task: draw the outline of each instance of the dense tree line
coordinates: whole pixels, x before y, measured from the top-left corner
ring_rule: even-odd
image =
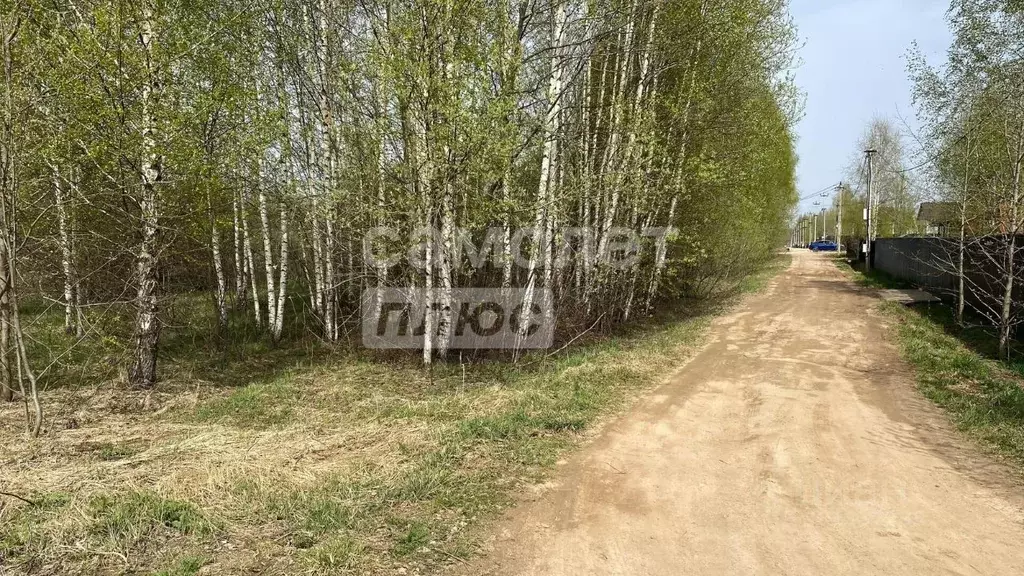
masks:
[[[1014,291],[1020,289],[1022,247],[1019,237],[1022,227],[1022,171],[1024,167],[1024,38],[1024,4],[1014,0],[956,0],[951,3],[947,16],[954,38],[945,63],[938,67],[930,66],[918,52],[912,55],[910,70],[915,83],[915,101],[925,128],[924,138],[927,157],[923,165],[935,183],[935,195],[953,208],[953,248],[946,264],[958,277],[957,320],[963,324],[966,301],[973,300],[977,313],[999,328],[1000,355],[1008,357],[1013,331],[1022,319],[1022,309],[1014,303]],[[965,268],[974,253],[985,261],[976,274],[966,274]]]
[[[213,294],[213,329],[229,335],[243,315],[274,341],[285,338],[288,319],[300,314],[325,342],[343,338],[365,290],[393,285],[448,290],[461,286],[549,288],[554,292],[560,327],[618,324],[649,312],[660,300],[714,290],[722,281],[744,275],[784,241],[795,196],[792,130],[799,99],[788,76],[795,39],[785,0],[190,0],[87,0],[60,2],[4,0],[1,16],[4,77],[2,144],[2,342],[6,394],[34,379],[18,317],[18,295],[44,298],[62,307],[69,340],[113,335],[124,339],[126,378],[135,387],[155,386],[164,304],[175,295],[197,291]],[[668,238],[644,238],[637,261],[625,271],[607,265],[615,228],[676,227]],[[479,245],[485,229],[500,229],[494,264],[473,267],[459,250],[462,229]],[[423,361],[445,356],[451,309],[427,315]],[[426,266],[384,265],[366,256],[375,249],[400,253],[418,245]],[[525,228],[527,264],[512,266],[513,235]],[[401,236],[378,235],[365,247],[368,232],[385,226],[404,231]],[[594,231],[574,239],[564,232],[570,226]],[[556,263],[563,246],[573,255],[565,266]],[[129,316],[131,322],[101,322],[105,315]]]

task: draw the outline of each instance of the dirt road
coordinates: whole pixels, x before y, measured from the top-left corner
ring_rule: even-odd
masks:
[[[917,393],[894,348],[883,340],[883,318],[872,310],[874,298],[845,279],[824,256],[797,251],[792,265],[763,294],[749,298],[738,310],[716,322],[709,345],[666,384],[607,429],[593,444],[563,465],[551,487],[510,513],[493,538],[491,554],[468,569],[470,573],[512,575],[853,575],[1024,574],[1024,489],[1011,484],[1011,473],[981,456],[953,431],[944,416]]]

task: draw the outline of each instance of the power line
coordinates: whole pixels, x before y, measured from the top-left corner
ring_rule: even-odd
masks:
[[[801,198],[797,201],[800,202],[815,197],[819,197],[823,192],[827,192],[829,190],[835,189],[836,184],[831,184],[817,191]]]

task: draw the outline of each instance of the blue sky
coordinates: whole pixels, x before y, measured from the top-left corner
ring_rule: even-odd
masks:
[[[889,117],[902,127],[905,122],[915,127],[915,112],[911,103],[911,88],[906,69],[906,55],[915,39],[931,63],[942,63],[951,39],[944,17],[949,0],[791,0],[791,10],[803,45],[799,54],[802,62],[796,71],[796,82],[806,94],[805,116],[797,126],[798,186],[802,197],[840,181],[854,156],[857,139],[869,121],[876,115]],[[800,212],[811,210],[813,199],[800,204]],[[912,139],[906,138],[907,149],[913,149]]]

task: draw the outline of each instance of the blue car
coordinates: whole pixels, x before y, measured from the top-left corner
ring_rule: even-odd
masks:
[[[837,251],[838,247],[836,243],[830,241],[822,240],[820,241],[816,241],[811,243],[808,247],[811,251]]]

